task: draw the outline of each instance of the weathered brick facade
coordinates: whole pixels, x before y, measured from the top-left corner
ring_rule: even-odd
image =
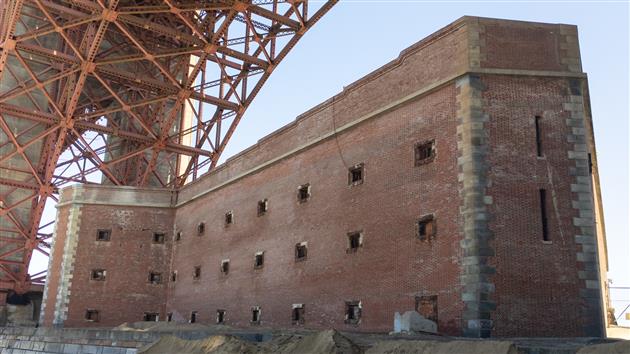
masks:
[[[581,71],[576,27],[465,17],[402,52],[399,58],[360,80],[198,180],[177,191],[90,186],[75,186],[63,191],[41,322],[45,325],[82,326],[110,326],[143,319],[145,312],[187,322],[194,310],[197,322],[215,323],[220,309],[227,324],[235,326],[334,328],[353,331],[391,331],[394,313],[416,309],[437,320],[441,333],[471,336],[602,336],[604,327],[600,258],[595,222],[600,220],[592,199],[598,197],[595,162],[585,74]],[[96,241],[97,230],[111,230],[110,241]],[[106,269],[106,280],[90,280],[90,272]],[[98,321],[86,321],[86,310],[98,310]],[[149,272],[161,273],[162,284],[151,284]],[[166,233],[165,243],[154,243],[154,233]],[[260,323],[253,323],[252,308],[260,308]],[[296,245],[306,246],[306,255],[298,259]],[[266,200],[267,211],[262,214],[258,202]],[[361,168],[361,176],[351,176],[354,167]],[[233,222],[225,224],[229,211]]]

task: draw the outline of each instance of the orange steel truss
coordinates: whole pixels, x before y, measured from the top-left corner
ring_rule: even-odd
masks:
[[[27,291],[31,284],[44,283],[45,272],[28,275],[28,266],[34,250],[49,255],[53,232],[45,232],[54,222],[43,222],[42,217],[47,201],[58,201],[58,189],[68,183],[105,183],[120,185],[177,188],[215,167],[245,111],[275,68],[300,39],[338,0],[318,2],[316,9],[309,9],[309,0],[0,0],[0,290]]]

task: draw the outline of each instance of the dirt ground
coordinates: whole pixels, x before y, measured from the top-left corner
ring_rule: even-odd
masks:
[[[579,339],[532,339],[480,340],[446,337],[433,335],[393,336],[377,334],[342,333],[334,330],[316,331],[295,331],[266,329],[262,328],[255,332],[267,333],[265,340],[260,341],[243,339],[254,332],[236,329],[226,326],[210,326],[198,324],[178,324],[171,322],[139,322],[130,324],[126,323],[116,328],[116,330],[162,332],[164,333],[159,340],[139,349],[138,353],[151,354],[184,353],[197,354],[229,354],[233,353],[256,354],[269,354],[273,353],[286,354],[294,353],[303,354],[447,354],[455,353],[495,354],[552,353],[557,348],[563,353],[589,354],[630,353],[630,341],[621,341],[610,343],[589,345],[590,342]],[[199,339],[183,339],[187,333],[208,333],[207,337]]]

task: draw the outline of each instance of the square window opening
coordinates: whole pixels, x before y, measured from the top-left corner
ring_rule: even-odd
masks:
[[[301,261],[306,260],[307,256],[307,246],[306,242],[304,242],[296,244],[295,249],[295,257],[296,261]]]
[[[226,310],[223,310],[219,309],[218,311],[217,309],[217,314],[216,323],[219,324],[224,324],[226,319]]]
[[[352,324],[358,324],[361,318],[362,306],[360,301],[347,301],[345,304],[345,323]]]
[[[362,232],[358,231],[354,232],[348,233],[348,247],[347,252],[350,253],[358,251],[359,248],[362,247],[363,243],[363,237]]]
[[[202,222],[197,225],[197,233],[199,236],[204,234],[205,232],[205,224],[206,223]]]
[[[190,315],[189,323],[196,323],[198,318],[198,312],[196,311],[192,311]]]
[[[305,318],[305,311],[304,304],[294,304],[292,310],[292,323],[295,324],[304,324]]]
[[[110,241],[111,237],[111,230],[107,229],[100,229],[97,231],[97,235],[96,240],[99,241]]]
[[[223,260],[221,263],[221,274],[222,272],[225,276],[226,275],[229,273],[230,267],[230,261],[228,260]]]
[[[87,321],[94,322],[98,322],[100,318],[100,314],[98,310],[92,309],[87,309],[85,313],[85,318]]]
[[[251,322],[253,324],[260,324],[261,320],[261,308],[258,306],[254,306],[256,307],[252,307],[252,311]]]
[[[362,184],[364,180],[364,166],[363,164],[359,164],[352,167],[349,170],[348,179],[348,183],[350,186],[354,186]]]
[[[100,281],[104,281],[106,277],[106,270],[102,269],[95,269],[91,271],[91,274],[90,279],[93,280]]]
[[[150,272],[149,277],[149,282],[152,284],[161,284],[162,282],[162,277],[161,273],[154,272]]]
[[[434,139],[429,141],[422,142],[416,144],[414,149],[415,153],[415,165],[418,166],[431,162],[435,157],[435,143]]]
[[[259,252],[255,254],[254,267],[254,268],[258,269],[263,267],[264,265],[264,252]]]
[[[199,266],[195,266],[193,272],[193,280],[199,280],[201,276],[201,267]]]
[[[310,197],[310,184],[303,184],[305,185],[301,185],[298,189],[298,193],[297,197],[299,202],[302,203],[307,202]]]
[[[258,216],[261,216],[267,213],[268,209],[268,201],[267,199],[263,199],[258,202],[258,205],[257,210]]]
[[[173,314],[174,313],[170,312],[168,313],[167,314],[167,322],[171,322],[172,320]]]
[[[153,234],[153,243],[160,244],[164,244],[165,240],[165,233],[161,232],[157,232]]]
[[[143,317],[143,321],[148,322],[158,322],[159,320],[159,313],[151,312],[144,312]]]
[[[425,318],[437,323],[438,321],[438,303],[437,305],[438,295],[424,295],[422,296],[415,296],[415,307],[417,312],[421,314]]]
[[[233,224],[234,220],[233,212],[231,211],[230,211],[225,214],[225,225],[227,226]]]
[[[435,238],[436,232],[436,225],[434,216],[432,215],[427,215],[420,218],[417,223],[417,235],[419,239],[423,241],[427,241]]]

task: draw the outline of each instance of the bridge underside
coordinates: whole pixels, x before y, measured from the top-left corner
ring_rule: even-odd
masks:
[[[312,10],[308,0],[191,1],[187,0],[0,0],[0,292],[10,290],[20,293],[45,280],[45,272],[28,275],[28,266],[34,250],[48,256],[54,220],[42,220],[45,206],[56,201],[59,187],[71,183],[99,183],[176,188],[196,178],[214,167],[245,111],[274,69],[300,39],[338,0],[329,0]]]

